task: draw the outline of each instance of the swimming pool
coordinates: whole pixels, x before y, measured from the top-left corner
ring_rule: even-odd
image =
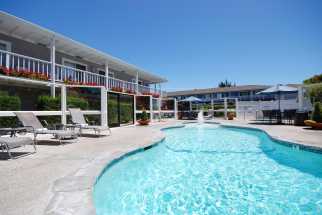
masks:
[[[238,128],[228,128],[216,125],[204,124],[191,124],[184,127],[164,130],[167,139],[148,150],[129,155],[108,166],[99,178],[94,188],[94,200],[97,214],[177,214],[287,214],[322,214],[322,155],[315,153],[299,150],[279,144],[273,141],[263,132],[255,130]]]

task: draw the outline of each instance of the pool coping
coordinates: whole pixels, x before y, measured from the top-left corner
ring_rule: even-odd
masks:
[[[197,123],[195,122],[181,122],[175,125],[166,125],[156,129],[160,130],[161,134],[150,142],[142,145],[138,145],[130,149],[105,153],[94,159],[74,172],[55,181],[52,187],[53,195],[45,211],[45,215],[59,215],[68,214],[89,215],[96,214],[93,196],[94,187],[97,182],[106,169],[120,160],[135,153],[141,152],[162,142],[166,137],[162,131],[169,129],[185,127],[185,124]],[[204,121],[208,124],[215,124],[229,128],[238,128],[254,130],[263,132],[271,139],[277,143],[283,145],[290,147],[294,147],[297,149],[322,154],[322,148],[306,145],[290,140],[285,140],[279,137],[275,137],[263,129],[244,125],[234,125],[226,123],[210,121]]]
[[[317,146],[308,145],[304,143],[300,143],[296,141],[287,139],[280,137],[275,136],[271,134],[267,131],[261,128],[257,128],[245,125],[236,125],[221,123],[219,123],[221,126],[229,128],[239,128],[252,130],[259,131],[264,133],[273,141],[279,144],[300,150],[322,154],[322,148]]]

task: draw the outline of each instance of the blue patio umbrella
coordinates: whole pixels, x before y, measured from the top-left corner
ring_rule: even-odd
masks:
[[[192,96],[191,96],[189,97],[188,97],[180,101],[181,102],[189,102],[190,111],[192,111],[192,103],[195,102],[202,102],[202,100],[196,97]]]
[[[298,90],[297,88],[291,87],[284,85],[279,84],[277,85],[276,85],[265,90],[259,92],[256,94],[277,94],[278,96],[278,107],[280,113],[281,107],[280,101],[281,99],[281,93],[286,92],[297,92]]]

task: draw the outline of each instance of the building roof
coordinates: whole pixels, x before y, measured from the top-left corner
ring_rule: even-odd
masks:
[[[153,74],[126,62],[120,59],[76,41],[69,38],[60,34],[30,22],[7,13],[3,11],[0,11],[0,32],[4,34],[37,44],[44,44],[49,47],[54,38],[56,46],[56,50],[67,54],[80,57],[87,61],[95,63],[99,65],[103,65],[108,63],[109,67],[118,71],[123,71],[131,75],[136,76],[137,71],[139,73],[139,77],[152,83],[158,83],[167,82],[167,80],[157,75]]]
[[[214,88],[212,88],[197,89],[178,91],[166,92],[166,96],[169,97],[180,96],[184,96],[197,95],[215,93],[235,92],[250,91],[259,91],[264,90],[272,86],[270,85],[242,85],[238,86],[221,88],[220,87]],[[302,85],[303,84],[288,84],[285,86],[293,87],[297,88],[298,87]]]
[[[253,90],[255,91],[262,90],[266,89],[270,87],[269,85],[242,85],[240,86],[231,87],[219,88],[220,87],[214,88],[196,89],[189,90],[177,91],[167,92],[167,96],[169,97],[176,96],[198,95],[199,94],[218,93],[231,92],[236,92]]]

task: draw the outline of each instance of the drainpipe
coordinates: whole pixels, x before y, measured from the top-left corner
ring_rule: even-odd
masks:
[[[51,90],[51,96],[54,97],[55,97],[55,71],[56,71],[55,67],[55,63],[56,59],[55,60],[56,54],[55,40],[54,36],[52,39],[51,46],[51,68],[52,66],[51,71],[51,83],[52,81]]]

